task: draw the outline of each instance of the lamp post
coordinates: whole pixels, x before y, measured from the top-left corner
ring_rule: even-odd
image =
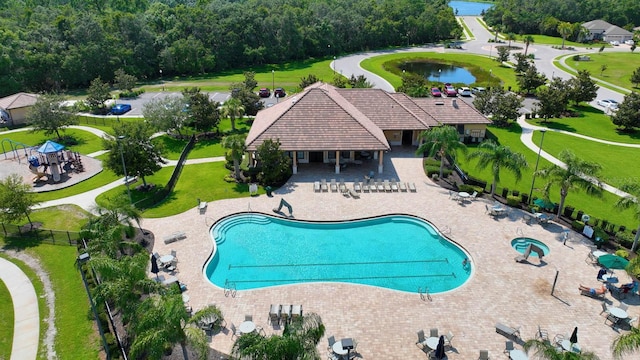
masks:
[[[129,181],[128,177],[125,163],[124,159],[122,146],[122,142],[125,138],[125,136],[121,135],[117,137],[117,139],[119,147],[120,155],[122,163],[124,175],[124,179],[130,203],[132,203],[131,193],[130,192]]]
[[[161,69],[159,69],[160,78],[160,82],[162,85],[162,91],[164,91],[163,76],[163,70]]]
[[[531,188],[529,195],[528,204],[531,204],[532,200],[532,195],[535,183],[536,175],[538,168],[540,157],[541,152],[544,139],[544,136],[546,132],[546,128],[539,131],[541,131],[542,135],[536,161],[535,169],[533,174],[533,178]]]
[[[336,56],[333,56],[333,74],[335,78],[336,70]]]
[[[276,70],[272,69],[272,91],[275,91],[275,71]]]
[[[438,69],[438,82],[440,82],[441,74],[441,69]]]

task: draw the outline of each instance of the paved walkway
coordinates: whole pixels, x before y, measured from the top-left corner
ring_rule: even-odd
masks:
[[[11,351],[11,360],[19,360],[36,359],[39,345],[39,327],[40,321],[37,296],[35,290],[28,277],[23,273],[21,269],[11,262],[3,258],[0,258],[0,278],[5,284],[11,295],[14,307],[14,330],[13,343]]]

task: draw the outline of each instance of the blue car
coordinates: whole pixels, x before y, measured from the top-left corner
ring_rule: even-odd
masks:
[[[111,108],[110,114],[117,115],[121,115],[131,110],[131,105],[129,104],[117,104]]]

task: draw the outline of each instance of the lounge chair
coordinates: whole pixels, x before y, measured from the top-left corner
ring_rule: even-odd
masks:
[[[302,317],[303,309],[302,310],[302,305],[292,305],[291,310],[291,319],[294,320],[295,320]]]
[[[471,195],[469,199],[469,200],[473,201],[474,200],[478,197],[478,192],[476,191],[474,191]]]
[[[348,191],[348,196],[349,194],[352,198],[356,199],[359,199],[360,197],[360,195],[358,193],[351,189],[346,190]]]
[[[383,192],[385,191],[385,187],[383,181],[381,180],[377,180],[376,183],[377,188],[378,192]],[[390,192],[390,187],[389,190]]]
[[[331,179],[330,182],[330,186],[331,192],[337,192],[338,190],[337,184],[335,179]]]
[[[321,191],[324,192],[328,192],[328,185],[326,179],[321,179]]]
[[[418,191],[416,189],[415,183],[411,182],[413,183],[407,183],[407,187],[408,186],[410,192],[414,192]]]
[[[501,334],[506,337],[511,338],[518,339],[520,336],[520,330],[519,332],[520,327],[513,328],[506,325],[500,323],[496,323],[495,327],[497,333]]]
[[[403,182],[398,182],[398,185],[401,192],[407,192],[407,188],[405,183]]]
[[[390,192],[392,191],[392,187],[389,181],[390,180],[384,180],[383,184],[385,192]]]
[[[245,315],[245,321],[253,321],[252,316],[253,315]]]
[[[347,189],[344,179],[340,179],[339,185],[339,189],[341,193],[345,193]]]
[[[394,178],[392,178],[390,183],[391,187],[391,190],[395,192],[399,192],[397,191],[399,190],[397,180]]]
[[[315,181],[314,184],[314,192],[320,192],[321,188],[320,183],[319,181]]]
[[[354,191],[359,192],[363,191],[362,190],[361,183],[360,185],[359,179],[355,179],[354,182],[353,187]]]
[[[291,305],[281,305],[281,323],[284,324],[288,323],[291,317]]]
[[[419,330],[417,333],[418,341],[417,339],[416,345],[424,349],[427,343],[426,344],[426,340],[424,330]]]
[[[362,192],[370,192],[370,187],[367,181],[366,180],[362,182]]]
[[[281,306],[272,304],[270,308],[269,315],[269,319],[272,325],[280,322],[280,320]]]
[[[479,360],[489,360],[489,357],[488,350],[480,350],[479,355]]]

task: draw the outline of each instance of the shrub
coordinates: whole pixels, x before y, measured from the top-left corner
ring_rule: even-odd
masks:
[[[524,204],[528,204],[528,200],[529,200],[528,194],[526,194],[522,193],[521,195],[520,193],[521,198],[521,202]]]
[[[620,249],[616,251],[615,254],[616,255],[624,258],[627,259],[629,258],[629,253],[628,251],[623,249]]]
[[[571,224],[573,229],[578,232],[581,233],[582,233],[583,230],[585,225],[582,221],[574,220]]]
[[[563,215],[568,218],[572,218],[573,213],[575,209],[574,208],[570,206],[566,206],[563,211]],[[582,219],[577,219],[580,220]]]
[[[518,190],[513,190],[512,193],[513,196],[518,197],[520,193]]]
[[[625,231],[620,231],[615,234],[615,240],[622,246],[626,248],[631,248],[632,245],[635,237],[633,234],[624,232]]]
[[[483,190],[481,187],[467,184],[461,184],[463,185],[459,185],[458,188],[460,192],[466,192],[471,194],[474,192],[478,192],[478,194],[482,194]]]
[[[425,166],[425,172],[428,174],[426,175],[430,177],[434,174],[438,174],[439,175],[440,170],[439,166]],[[452,170],[448,169],[444,168],[446,169],[443,169],[443,178],[447,178],[452,172]]]
[[[439,169],[440,165],[440,160],[434,159],[436,158],[426,157],[428,158],[424,158],[423,163],[424,166],[437,166]]]
[[[512,207],[516,207],[519,205],[520,199],[518,196],[508,196],[507,199],[507,205],[511,206]]]

